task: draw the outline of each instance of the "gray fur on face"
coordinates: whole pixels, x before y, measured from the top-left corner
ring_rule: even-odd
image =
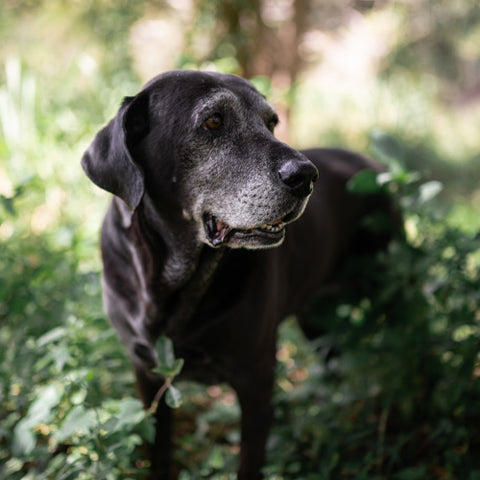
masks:
[[[279,180],[277,170],[282,161],[293,155],[291,149],[274,138],[267,126],[269,121],[276,116],[272,107],[258,94],[252,95],[252,101],[247,105],[229,89],[216,89],[197,103],[192,110],[191,121],[194,133],[188,139],[183,157],[187,158],[190,168],[186,169],[182,182],[188,206],[184,211],[185,216],[194,220],[198,226],[198,240],[204,243],[211,244],[204,227],[205,216],[210,215],[227,225],[234,231],[250,231],[274,223],[280,224],[287,215],[289,222],[297,218],[303,211],[308,200],[308,195],[300,199],[289,193]],[[232,248],[266,248],[280,245],[284,237],[279,237],[276,242],[265,243],[252,236],[232,235],[226,245]],[[223,132],[208,139],[198,139],[198,130],[204,137],[206,132],[202,132],[202,123],[212,115],[221,115]]]

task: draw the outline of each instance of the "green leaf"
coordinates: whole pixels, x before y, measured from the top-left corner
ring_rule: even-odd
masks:
[[[183,359],[176,359],[174,353],[174,349],[172,341],[167,336],[161,336],[158,340],[156,346],[157,356],[160,364],[153,368],[152,372],[158,373],[166,377],[173,377],[177,375],[181,372],[184,363]]]
[[[55,327],[37,339],[37,347],[41,348],[50,343],[52,343],[59,339],[63,338],[67,335],[67,331],[65,327]]]
[[[31,405],[28,411],[27,417],[28,417],[31,424],[35,426],[40,423],[47,423],[51,418],[51,410],[58,405],[63,395],[62,389],[56,385],[49,385],[42,390],[36,399]]]
[[[132,428],[142,421],[145,417],[145,411],[143,408],[142,403],[138,399],[130,398],[125,398],[120,401],[119,406],[120,407],[118,412],[115,416],[118,418],[118,422],[115,426],[114,431],[124,430],[128,430]]]
[[[353,193],[362,194],[379,193],[382,189],[377,180],[378,173],[372,170],[366,169],[360,171],[349,180],[347,184],[347,190]]]
[[[141,446],[143,442],[142,438],[138,435],[134,434],[131,434],[124,436],[122,441],[121,444],[117,444],[117,445],[121,445],[121,447],[131,454],[135,449],[136,447]]]
[[[14,429],[12,445],[12,451],[14,456],[18,456],[27,455],[31,453],[35,447],[36,443],[36,439],[33,430],[33,426],[29,423],[29,419],[26,417],[18,422]]]
[[[183,367],[184,363],[184,359],[175,359],[172,366],[159,365],[153,368],[153,373],[158,373],[166,377],[174,377],[178,375],[181,371]]]
[[[183,367],[184,363],[183,357],[175,360],[173,365],[172,367],[172,371],[171,375],[174,376],[175,376],[179,375]]]
[[[408,185],[418,181],[421,177],[421,174],[418,172],[405,170],[401,170],[396,172],[392,175],[392,180],[397,183],[401,185]]]
[[[436,181],[429,181],[419,186],[419,202],[423,204],[431,200],[435,197],[441,192],[443,188],[443,183]]]
[[[52,411],[59,403],[63,395],[62,389],[55,385],[49,385],[40,391],[35,401],[31,404],[25,417],[18,422],[14,429],[13,436],[13,442],[12,449],[15,455],[27,455],[32,452],[36,444],[36,436],[33,429],[40,423],[48,423],[53,416]]]
[[[167,391],[166,393],[165,400],[167,404],[170,408],[179,408],[183,402],[183,398],[181,393],[179,389],[173,386],[170,386]]]
[[[76,433],[85,434],[91,431],[91,430],[96,424],[95,413],[91,410],[87,409],[81,405],[77,405],[69,412],[60,429],[54,434],[58,441],[62,442]]]
[[[5,471],[8,478],[8,475],[15,473],[19,471],[23,468],[24,462],[21,460],[16,458],[12,458],[6,462],[5,465]]]
[[[153,373],[156,373],[162,375],[163,377],[167,377],[170,375],[171,369],[170,367],[163,365],[156,365],[152,370]]]
[[[165,367],[172,368],[175,360],[174,350],[172,341],[167,336],[160,336],[156,344],[156,351],[158,358],[160,366]]]
[[[214,447],[213,447],[209,456],[208,461],[209,466],[214,469],[217,470],[223,469],[225,466],[225,460],[223,452],[221,447],[217,446],[216,446]]]

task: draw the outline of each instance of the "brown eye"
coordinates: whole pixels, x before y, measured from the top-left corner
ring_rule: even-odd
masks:
[[[215,114],[202,123],[202,127],[206,130],[215,130],[221,127],[223,123],[223,120],[221,116],[217,114]]]

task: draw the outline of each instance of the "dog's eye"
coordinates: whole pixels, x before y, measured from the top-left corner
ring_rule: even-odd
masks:
[[[278,117],[276,114],[270,118],[267,122],[267,128],[273,133],[275,128],[277,125],[279,121]]]
[[[222,118],[219,114],[215,114],[202,123],[202,127],[206,130],[215,130],[221,127],[223,123],[223,119]]]

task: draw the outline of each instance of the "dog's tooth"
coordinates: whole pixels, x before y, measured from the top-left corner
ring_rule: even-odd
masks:
[[[285,224],[282,222],[274,224],[265,224],[259,227],[259,229],[275,233],[279,232],[284,228]]]

